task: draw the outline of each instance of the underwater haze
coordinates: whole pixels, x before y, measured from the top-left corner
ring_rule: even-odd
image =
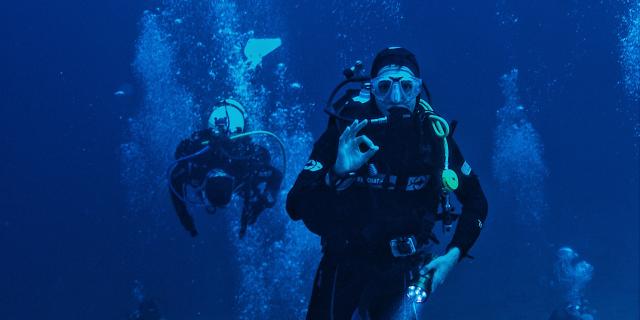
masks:
[[[640,320],[639,236],[640,194],[640,0],[598,1],[545,1],[301,0],[229,0],[71,1],[4,2],[0,11],[3,34],[0,145],[2,151],[0,213],[0,319],[160,319],[141,317],[139,305],[150,300],[163,319],[304,319],[321,248],[319,238],[286,215],[284,200],[328,120],[323,108],[331,92],[343,78],[342,71],[361,59],[368,68],[377,52],[388,46],[404,46],[416,54],[436,111],[449,120],[457,120],[456,141],[479,176],[490,206],[486,225],[469,258],[455,267],[442,287],[422,307],[423,319],[548,319],[554,310],[568,303],[587,303],[594,319]],[[285,162],[287,170],[276,206],[265,211],[242,239],[238,239],[241,205],[236,198],[230,207],[213,215],[197,209],[193,212],[200,234],[193,239],[181,226],[173,210],[167,186],[167,168],[171,165],[177,143],[205,126],[213,105],[229,96],[245,105],[250,128],[274,132],[285,142],[286,159],[269,139],[254,139],[272,151],[274,164]],[[452,234],[438,234],[446,241]]]

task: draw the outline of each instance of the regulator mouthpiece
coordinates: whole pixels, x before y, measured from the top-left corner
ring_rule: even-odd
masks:
[[[386,116],[378,118],[368,119],[369,120],[369,124],[373,126],[395,125],[397,126],[407,122],[407,121],[411,121],[411,114],[405,113],[403,114],[396,114],[388,116]]]
[[[361,60],[357,60],[354,65],[350,67],[343,70],[343,75],[344,75],[346,79],[351,79],[355,77],[360,77],[364,76],[364,72],[365,70],[363,62]]]

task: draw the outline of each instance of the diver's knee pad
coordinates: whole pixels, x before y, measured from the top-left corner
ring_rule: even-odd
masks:
[[[204,196],[211,206],[218,207],[226,206],[230,202],[233,191],[234,178],[222,170],[218,169],[213,169],[207,174],[202,191]]]

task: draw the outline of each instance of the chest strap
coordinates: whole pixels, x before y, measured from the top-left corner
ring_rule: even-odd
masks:
[[[370,176],[356,175],[354,184],[357,186],[385,190],[412,191],[418,191],[426,187],[431,177],[429,174],[412,176],[402,176],[379,173],[378,175]]]

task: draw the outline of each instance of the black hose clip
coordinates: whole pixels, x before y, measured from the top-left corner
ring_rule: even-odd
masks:
[[[343,70],[343,75],[344,75],[346,79],[351,79],[357,76],[361,77],[365,75],[365,70],[363,62],[361,60],[357,60],[354,65]]]

